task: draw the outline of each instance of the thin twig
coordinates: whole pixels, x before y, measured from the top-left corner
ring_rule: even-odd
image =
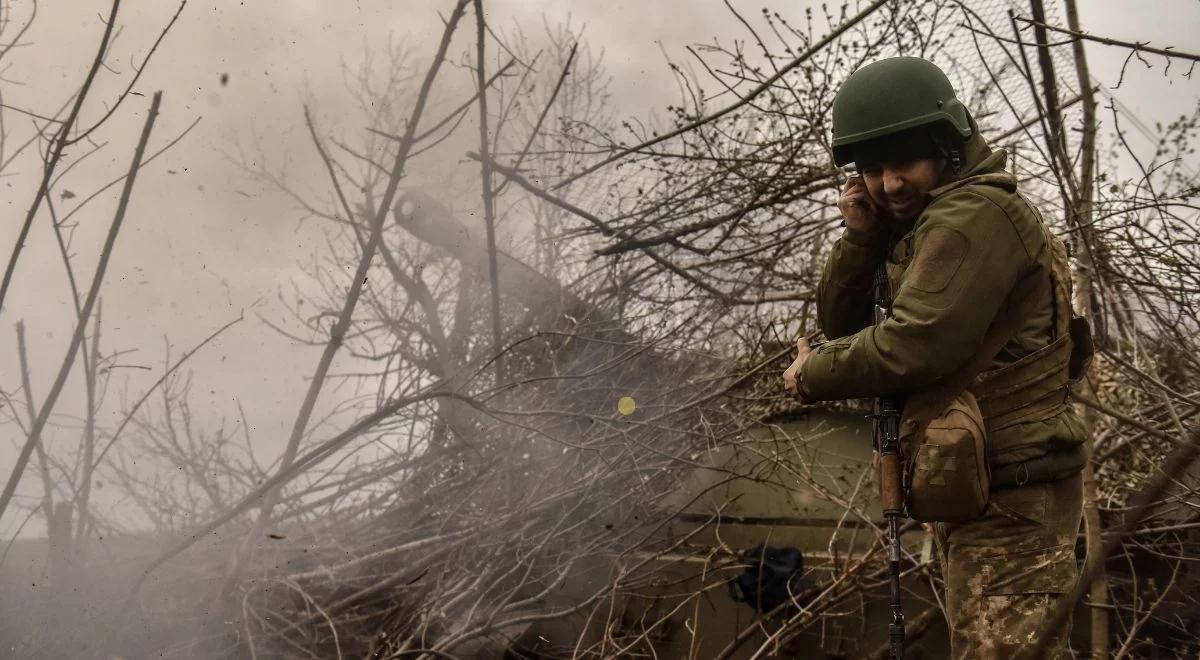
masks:
[[[832,31],[735,102],[716,112],[693,121],[681,127],[635,146],[625,148],[593,165],[553,185],[549,190],[556,190],[565,186],[629,155],[683,134],[709,123],[738,109],[749,103],[760,94],[769,89],[787,73],[799,66],[847,31],[865,19],[891,0],[876,0],[867,7]]]
[[[1071,29],[1050,25],[1046,23],[1018,16],[1017,20],[1045,29],[1067,35],[1079,39],[1091,41],[1107,45],[1128,48],[1134,51],[1156,54],[1168,57],[1200,62],[1200,54],[1176,50],[1172,47],[1160,48],[1149,46],[1147,42],[1132,42],[1094,35]]]
[[[1119,525],[1109,531],[1097,557],[1087,563],[1071,593],[1065,598],[1060,600],[1056,608],[1047,615],[1035,638],[1037,642],[1029,657],[1041,657],[1054,635],[1054,631],[1061,629],[1076,605],[1090,589],[1096,574],[1106,561],[1121,545],[1126,537],[1134,533],[1137,527],[1171,485],[1192,466],[1200,450],[1200,438],[1194,430],[1191,437],[1180,438],[1176,447],[1163,461],[1159,469],[1135,497],[1131,498],[1131,505]]]
[[[280,462],[280,473],[287,471],[297,455],[300,443],[325,380],[328,370],[348,331],[375,252],[382,241],[382,228],[414,142],[413,137],[424,111],[433,82],[443,63],[454,30],[463,14],[467,0],[456,0],[456,5],[444,31],[434,59],[422,83],[415,106],[408,121],[385,193],[372,221],[370,237],[364,248],[340,313],[330,332],[330,337],[319,360],[305,397],[302,403]],[[260,528],[270,516],[279,496],[277,491],[268,491],[263,498],[256,529]]]
[[[0,517],[4,513],[15,491],[29,458],[40,439],[41,433],[67,380],[87,328],[86,321],[90,316],[99,294],[107,267],[128,207],[137,173],[161,104],[161,92],[155,92],[149,110],[118,205],[97,265],[91,286],[59,372],[30,430],[29,437],[22,450],[0,497]]]
[[[151,395],[168,380],[171,375],[193,355],[228,329],[244,319],[244,312],[239,317],[228,322],[216,330],[195,346],[188,350],[173,364],[169,367],[157,381],[150,386],[128,411],[102,450],[96,455],[89,468],[93,471],[99,467],[105,456],[121,436],[124,429],[134,417],[140,408]]]
[[[485,22],[482,0],[473,0],[477,31],[477,63],[476,72],[478,88],[479,128],[479,142],[483,209],[485,226],[490,291],[492,342],[492,353],[499,353],[502,340],[499,282],[497,258],[493,180],[490,150],[487,84],[485,74]],[[503,360],[498,356],[494,363],[496,384],[503,381]]]
[[[121,0],[113,0],[113,2],[100,44],[88,73],[76,96],[76,100],[66,120],[61,123],[56,134],[44,165],[42,179],[24,219],[0,285],[0,313],[2,311],[18,259],[22,251],[34,218],[49,192],[51,180],[69,142],[71,130],[78,118],[80,111],[108,49],[119,9]],[[4,507],[0,507],[1,515]]]

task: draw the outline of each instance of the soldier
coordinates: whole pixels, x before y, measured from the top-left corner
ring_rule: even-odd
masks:
[[[819,322],[829,341],[813,351],[805,339],[798,340],[798,357],[784,375],[786,388],[803,401],[911,395],[943,383],[975,358],[990,327],[1019,304],[1024,312],[1012,336],[968,390],[976,396],[986,428],[986,452],[991,474],[991,494],[983,515],[966,523],[932,525],[946,586],[945,605],[953,658],[1028,658],[1040,624],[1074,586],[1077,576],[1074,548],[1081,515],[1081,477],[1085,428],[1066,400],[1071,353],[1069,276],[1063,244],[1046,230],[1038,211],[1019,192],[1003,151],[990,149],[944,73],[923,58],[897,57],[871,63],[849,76],[833,102],[833,156],[838,167],[854,162],[861,176],[847,180],[837,205],[847,227],[833,248],[818,289]],[[871,326],[873,272],[883,262],[892,288],[892,318]],[[1020,280],[1044,276],[1027,303],[1009,299]],[[1065,657],[1069,630],[1059,630],[1050,645],[1049,657]]]

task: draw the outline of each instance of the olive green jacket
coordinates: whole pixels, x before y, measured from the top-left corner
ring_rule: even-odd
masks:
[[[1006,153],[991,151],[977,132],[968,141],[963,175],[931,191],[928,206],[910,226],[886,226],[882,219],[868,235],[848,229],[834,246],[818,289],[818,312],[822,331],[831,340],[818,348],[803,367],[799,384],[801,396],[809,401],[910,394],[932,387],[965,366],[979,350],[985,335],[1017,281],[1035,269],[1049,247],[1037,215],[1016,191],[1016,179],[1004,169]],[[988,437],[988,455],[997,480],[1003,485],[1006,466],[1027,474],[1031,470],[1070,476],[1082,466],[1083,427],[1070,409],[1049,419],[1010,427]],[[999,368],[1051,342],[1053,298],[1048,284],[1029,308],[1032,312],[989,368]],[[872,285],[875,267],[885,258],[893,288],[892,318],[879,325],[871,325]]]

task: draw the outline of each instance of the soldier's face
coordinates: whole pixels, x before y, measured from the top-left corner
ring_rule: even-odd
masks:
[[[911,221],[917,217],[928,203],[928,193],[938,186],[941,172],[946,162],[941,159],[921,158],[917,159],[889,161],[859,165],[869,194],[877,206],[886,209],[898,220]]]

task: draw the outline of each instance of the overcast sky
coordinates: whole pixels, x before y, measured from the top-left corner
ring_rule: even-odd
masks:
[[[320,169],[303,124],[302,103],[310,102],[321,125],[334,132],[362,129],[339,124],[350,107],[341,62],[356,66],[368,51],[379,52],[389,39],[409,45],[419,59],[431,54],[450,0],[360,0],[352,3],[311,0],[212,0],[190,2],[135,89],[146,95],[129,99],[100,138],[107,146],[65,179],[64,188],[85,196],[126,169],[153,90],[164,90],[163,109],[151,145],[162,145],[200,117],[200,124],[165,156],[143,171],[109,272],[104,295],[104,350],[131,351],[120,362],[157,371],[125,370],[106,402],[102,422],[112,424],[120,410],[120,388],[136,397],[161,371],[167,341],[176,356],[245,309],[248,319],[195,360],[194,409],[212,423],[236,418],[235,398],[243,401],[261,457],[281,450],[319,351],[299,346],[266,327],[258,318],[285,319],[277,294],[304,280],[301,265],[324,249],[319,224],[299,225],[296,205],[251,180],[229,159],[232,153],[265,154],[269,165],[287,164],[302,185]],[[642,116],[677,100],[664,55],[687,61],[686,44],[745,37],[720,0],[486,0],[491,23],[504,30],[517,23],[536,34],[544,19],[581,26],[592,47],[604,50],[617,115]],[[43,2],[36,23],[7,61],[0,84],[4,103],[49,115],[64,103],[82,79],[99,38],[104,2]],[[17,389],[14,324],[22,318],[28,327],[35,395],[44,396],[61,360],[73,323],[66,282],[48,224],[42,216],[31,233],[10,298],[0,316],[0,388]],[[1080,1],[1084,28],[1097,34],[1196,51],[1200,4],[1192,0],[1158,0],[1151,4],[1112,0]],[[1117,96],[1150,126],[1193,110],[1200,94],[1200,76],[1184,79],[1180,62],[1164,77],[1160,58],[1149,71],[1134,61]],[[103,71],[87,115],[95,118],[105,100],[129,80],[134,65],[176,8],[164,0],[125,0],[110,71]],[[36,162],[26,161],[4,180],[0,246],[6,259],[35,188]],[[80,279],[87,283],[117,196],[112,193],[81,215],[75,246]],[[1088,44],[1093,74],[1103,85],[1114,86],[1126,51]],[[22,438],[14,426],[0,427],[0,467],[7,476]],[[736,1],[735,6],[753,16],[764,4],[799,22],[805,2]],[[67,425],[80,406],[77,385],[62,399],[58,421]],[[78,432],[59,430],[50,439],[53,451],[68,453]],[[470,72],[451,67],[445,78],[466,89]],[[8,113],[13,134],[28,129],[28,119]],[[34,494],[38,487],[31,471],[20,492]],[[470,42],[460,39],[452,52],[456,62]],[[13,529],[19,517],[9,512],[0,529]],[[29,6],[27,0],[13,0],[18,16]]]

